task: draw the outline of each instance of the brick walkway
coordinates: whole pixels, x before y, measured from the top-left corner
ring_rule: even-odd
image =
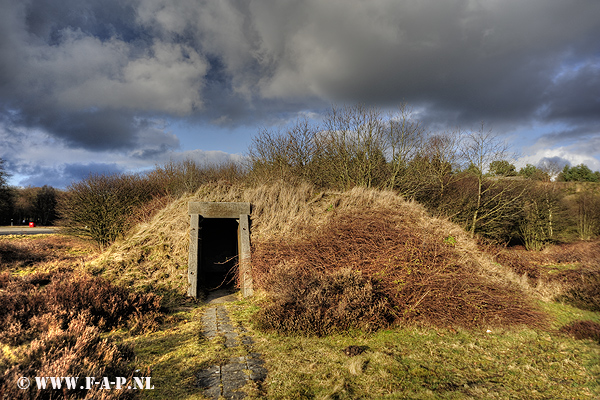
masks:
[[[205,313],[202,320],[203,324],[203,335],[210,340],[222,335],[225,339],[225,347],[232,348],[242,346],[247,354],[241,357],[232,357],[227,364],[212,366],[202,371],[198,375],[199,386],[205,389],[204,394],[211,399],[219,399],[220,395],[227,399],[243,399],[246,394],[240,390],[249,380],[260,382],[266,378],[267,371],[259,353],[252,352],[253,339],[246,334],[246,330],[242,327],[235,328],[228,317],[226,308],[223,303],[235,300],[235,296],[229,295],[224,291],[214,291],[209,296],[208,301],[211,305]]]

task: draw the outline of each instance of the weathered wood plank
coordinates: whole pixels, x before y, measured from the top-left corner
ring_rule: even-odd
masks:
[[[238,202],[188,202],[188,215],[197,214],[201,215],[205,218],[238,218],[242,214],[250,214],[251,210],[251,206],[250,203]]]

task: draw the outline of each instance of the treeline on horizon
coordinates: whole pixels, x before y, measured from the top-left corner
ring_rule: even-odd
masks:
[[[385,113],[377,107],[354,105],[331,109],[319,125],[302,118],[286,128],[259,131],[252,141],[244,164],[199,165],[190,160],[168,163],[143,174],[91,175],[83,180],[72,184],[64,191],[45,186],[41,188],[11,188],[6,185],[6,174],[0,163],[0,224],[32,221],[43,225],[58,222],[77,235],[89,237],[102,246],[112,243],[133,224],[147,217],[168,200],[196,190],[204,183],[221,180],[250,185],[276,180],[309,182],[320,188],[343,190],[358,186],[392,190],[424,205],[432,215],[447,217],[471,233],[498,243],[523,244],[527,249],[538,250],[551,243],[595,238],[600,231],[600,171],[592,172],[586,165],[568,166],[545,161],[537,166],[529,164],[517,171],[505,142],[483,125],[475,131],[428,132],[407,105],[402,105],[393,113]]]

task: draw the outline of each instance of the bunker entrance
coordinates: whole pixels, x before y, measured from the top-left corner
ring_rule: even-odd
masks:
[[[251,208],[250,203],[225,203],[191,202],[187,205],[190,216],[190,241],[188,267],[189,296],[197,297],[203,292],[220,288],[234,288],[238,282],[243,295],[248,296],[253,293],[250,263],[250,221],[249,217]]]
[[[208,218],[200,220],[201,251],[200,249],[201,258],[200,261],[204,275],[204,290],[213,290],[219,288],[225,288],[232,289],[235,285],[235,267],[238,261],[238,220],[229,218]]]

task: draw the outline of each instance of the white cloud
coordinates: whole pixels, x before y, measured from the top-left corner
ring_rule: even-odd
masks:
[[[141,52],[132,45],[114,38],[104,41],[84,35],[80,32],[66,31],[60,45],[52,46],[44,44],[27,49],[27,68],[21,72],[22,88],[33,93],[45,91],[45,100],[53,102],[64,109],[79,110],[90,108],[103,108],[126,109],[141,111],[158,111],[181,115],[189,114],[200,108],[202,104],[200,94],[207,68],[207,64],[195,50],[186,45],[167,43],[156,40],[151,47]]]
[[[533,154],[527,155],[519,158],[516,164],[518,168],[523,167],[527,164],[538,165],[541,160],[546,159],[559,158],[569,162],[571,166],[584,164],[594,171],[600,170],[600,159],[578,152],[577,148],[573,146],[561,146],[561,147],[546,149],[539,149]]]

